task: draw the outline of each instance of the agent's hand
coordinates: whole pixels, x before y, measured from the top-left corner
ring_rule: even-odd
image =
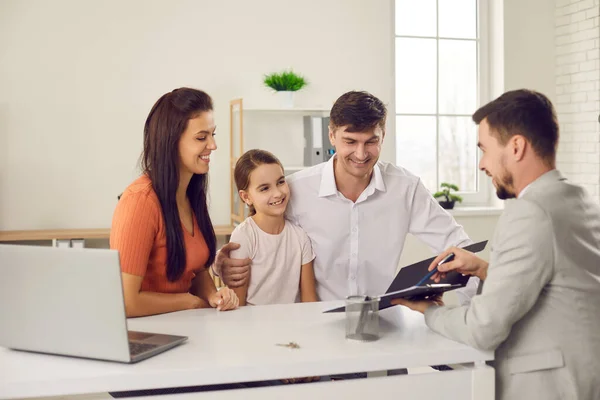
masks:
[[[250,270],[251,259],[234,259],[230,258],[230,252],[239,248],[241,245],[231,242],[222,247],[216,255],[215,264],[215,271],[221,278],[226,285],[230,287],[239,287],[244,286],[248,282]]]
[[[442,295],[435,295],[427,299],[421,300],[408,300],[400,298],[391,300],[392,305],[402,305],[407,307],[413,310],[424,314],[426,310],[430,307],[434,305],[443,306],[444,304],[442,299]]]
[[[451,253],[455,254],[453,260],[445,263],[438,267],[439,272],[433,275],[432,278],[436,283],[445,277],[447,272],[452,271],[456,271],[464,275],[471,275],[476,276],[483,281],[487,276],[488,263],[476,256],[472,253],[463,249],[455,247],[451,247],[443,252],[435,258],[428,268],[429,271],[433,270],[441,260]]]
[[[220,290],[212,294],[209,298],[209,303],[211,307],[216,308],[220,311],[232,310],[238,307],[239,303],[239,299],[234,291],[228,288],[221,288]]]

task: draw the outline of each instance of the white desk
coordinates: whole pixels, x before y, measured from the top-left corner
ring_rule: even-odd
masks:
[[[367,371],[375,371],[443,364],[475,363],[476,367],[469,370],[357,380],[363,382],[337,382],[287,386],[261,389],[247,389],[256,393],[265,392],[281,395],[281,391],[299,391],[328,390],[333,384],[337,388],[371,385],[380,380],[384,382],[428,380],[431,389],[435,389],[435,382],[448,381],[451,374],[467,388],[474,399],[493,399],[494,370],[482,364],[493,359],[493,352],[482,352],[441,337],[427,328],[421,315],[402,307],[394,307],[382,312],[380,320],[382,338],[376,342],[364,343],[344,340],[344,314],[322,314],[321,311],[342,303],[311,303],[243,308],[232,312],[218,312],[212,309],[193,310],[129,320],[129,329],[152,332],[186,335],[190,338],[187,343],[134,365],[19,352],[0,348],[0,398],[13,398],[67,395],[218,384]],[[293,350],[275,345],[292,341],[297,342],[302,348]],[[203,393],[173,396],[183,399]],[[227,396],[227,391],[211,393]]]

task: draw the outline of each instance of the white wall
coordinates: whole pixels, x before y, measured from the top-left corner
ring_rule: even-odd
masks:
[[[557,157],[558,168],[572,181],[585,187],[596,200],[600,202],[600,125],[597,120],[600,110],[600,0],[504,0],[504,27],[505,87],[507,91],[524,87],[537,90],[547,95],[556,107],[561,131]]]
[[[141,149],[142,125],[151,106],[162,93],[185,84],[208,91],[215,99],[219,150],[215,153],[211,167],[211,213],[216,224],[228,224],[229,196],[229,130],[228,101],[240,96],[253,105],[275,106],[273,95],[261,86],[263,73],[291,66],[308,77],[312,84],[297,96],[298,106],[327,107],[345,90],[368,89],[393,108],[392,30],[391,0],[305,0],[302,5],[286,11],[286,18],[277,18],[283,4],[277,0],[175,1],[110,0],[102,2],[70,0],[3,0],[0,4],[0,230],[109,226],[118,193],[138,174],[136,163]],[[490,21],[496,34],[489,42],[503,46],[494,56],[493,64],[501,63],[491,93],[498,96],[504,86],[508,89],[528,87],[544,92],[554,99],[554,0],[507,0],[493,3],[494,20]],[[457,217],[474,240],[491,237],[497,217]],[[431,254],[428,249],[409,237],[401,263],[406,264]],[[394,161],[394,136],[387,136],[382,159]]]
[[[100,2],[73,0],[1,0],[0,5],[0,230],[60,228],[92,228],[109,227],[117,196],[138,173],[136,164],[141,148],[143,123],[152,104],[165,92],[184,85],[205,89],[215,100],[218,148],[211,162],[211,213],[216,224],[229,223],[229,128],[228,103],[230,99],[241,96],[256,105],[274,105],[271,93],[261,86],[263,73],[290,67],[305,75],[312,84],[296,98],[299,106],[330,106],[340,94],[353,89],[368,90],[390,105],[393,91],[391,2],[387,0],[308,0],[295,4],[272,0],[171,0],[109,0]],[[394,142],[391,134],[384,145],[383,160],[394,161]]]
[[[557,109],[561,130],[558,158],[558,166],[568,178],[585,187],[596,200],[600,202],[600,126],[598,119],[600,110],[600,0],[556,0],[556,70]]]
[[[548,96],[555,103],[556,96],[554,69],[555,57],[554,35],[555,23],[555,0],[504,0],[504,87],[505,91],[524,88],[536,90]]]
[[[455,216],[456,221],[463,227],[471,239],[475,242],[489,240],[485,250],[479,254],[484,260],[489,260],[489,255],[490,245],[497,222],[498,218],[498,214],[493,214],[489,215],[461,216]],[[405,251],[403,251],[399,264],[400,268],[433,256],[432,251],[423,243],[410,234],[405,242]]]

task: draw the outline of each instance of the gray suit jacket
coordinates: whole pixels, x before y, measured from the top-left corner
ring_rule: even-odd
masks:
[[[496,350],[496,399],[573,399],[600,400],[600,207],[579,187],[565,181],[557,170],[545,174],[532,183],[518,200],[507,202],[505,210],[499,220],[492,244],[488,274],[481,294],[473,298],[470,306],[458,307],[430,307],[425,314],[427,324],[433,330],[445,336],[480,349]]]

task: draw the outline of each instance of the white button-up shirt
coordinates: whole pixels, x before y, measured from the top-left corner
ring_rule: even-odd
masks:
[[[411,233],[427,244],[437,254],[451,246],[464,246],[472,243],[462,228],[434,199],[417,176],[400,167],[380,161],[375,165],[370,183],[355,202],[347,199],[337,190],[334,174],[334,156],[329,161],[295,173],[286,178],[291,190],[291,198],[287,208],[286,217],[304,229],[310,238],[315,255],[314,266],[319,298],[324,301],[342,299],[349,295],[379,295],[384,293],[394,279],[407,234]],[[461,288],[460,303],[468,302],[475,293],[478,279],[471,278],[467,290]]]

